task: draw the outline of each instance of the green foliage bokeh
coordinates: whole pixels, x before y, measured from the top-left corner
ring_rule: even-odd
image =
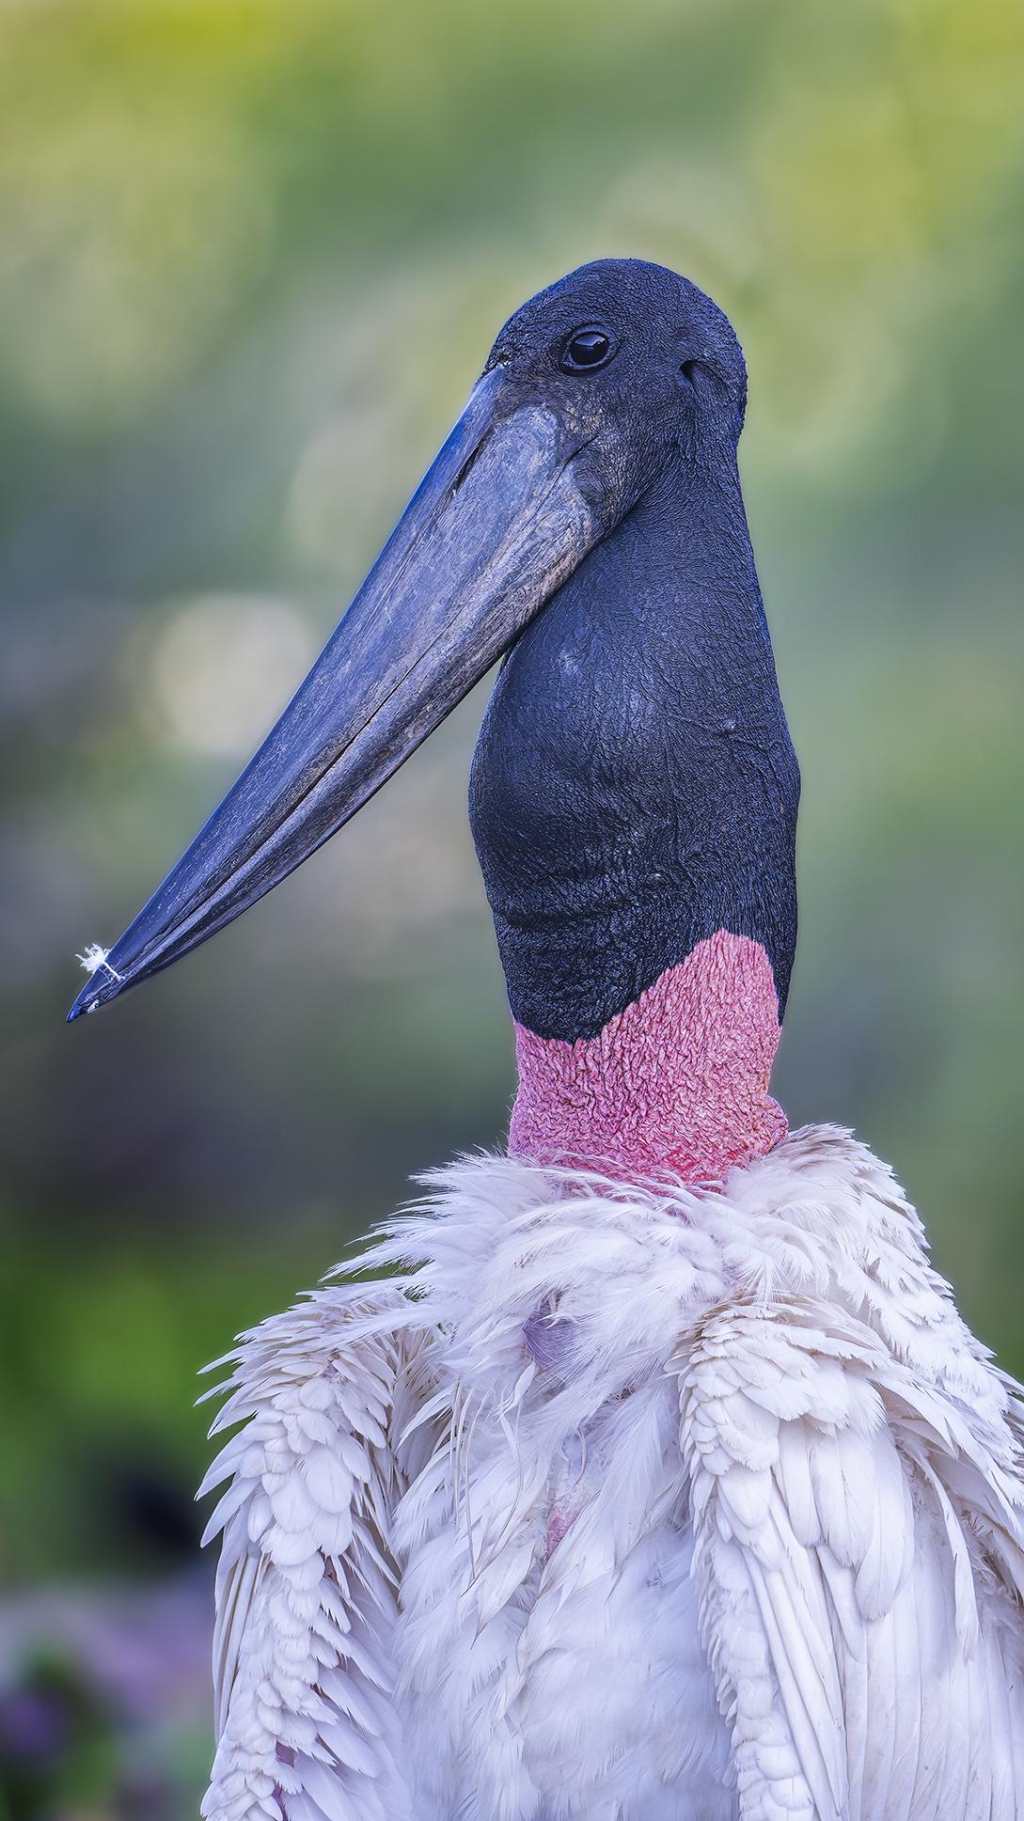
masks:
[[[217,799],[337,616],[474,379],[498,323],[530,291],[588,256],[633,253],[684,269],[726,306],[747,349],[752,393],[743,450],[749,512],[805,785],[801,843],[802,943],[778,1081],[791,1116],[853,1123],[906,1179],[968,1316],[1011,1368],[1024,1367],[1019,1327],[1023,839],[1019,455],[1024,16],[1013,0],[874,0],[848,9],[799,0],[631,0],[369,6],[350,0],[52,0],[3,8],[0,66],[0,587],[4,617],[3,848],[5,1477],[0,1548],[14,1580],[135,1572],[148,1566],[110,1506],[110,1480],[142,1460],[184,1498],[206,1451],[193,1373],[243,1325],[292,1297],[405,1193],[409,1172],[500,1135],[513,1079],[501,983],[464,822],[464,784],[479,695],[339,840],[250,919],[112,1013],[65,1031],[76,947],[117,934]]]

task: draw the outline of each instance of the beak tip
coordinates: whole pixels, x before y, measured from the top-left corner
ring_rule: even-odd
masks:
[[[106,951],[94,945],[78,958],[89,973],[89,977],[83,986],[66,1016],[66,1023],[73,1023],[83,1016],[94,1012],[102,1005],[117,997],[127,983],[126,979],[108,964]]]
[[[73,1023],[83,1016],[96,1010],[103,1001],[100,987],[94,981],[89,981],[76,998],[66,1016],[66,1023]]]

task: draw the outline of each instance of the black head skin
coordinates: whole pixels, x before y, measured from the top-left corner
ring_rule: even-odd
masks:
[[[594,485],[607,491],[611,470],[631,505],[521,634],[505,660],[477,744],[470,786],[471,821],[516,1021],[544,1038],[587,1039],[718,928],[758,940],[771,959],[782,1016],[796,942],[795,840],[800,777],[783,710],[741,496],[736,453],[747,398],[741,346],[723,313],[693,284],[665,269],[629,259],[587,265],[529,301],[500,332],[490,358],[522,396],[549,401],[589,442],[575,469],[585,493],[588,456],[593,458]]]
[[[516,1019],[541,1036],[588,1037],[719,927],[757,939],[770,955],[782,1006],[796,941],[793,849],[798,787],[743,511],[735,458],[746,393],[742,354],[725,316],[688,281],[640,261],[605,261],[583,268],[528,302],[503,329],[466,407],[334,633],[253,759],[113,948],[101,952],[68,1017],[90,1013],[171,965],[256,903],[356,814],[503,653],[508,653],[482,732],[472,775],[472,821]]]

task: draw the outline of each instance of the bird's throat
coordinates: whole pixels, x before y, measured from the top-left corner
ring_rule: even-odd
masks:
[[[785,1133],[784,1117],[767,1092],[797,934],[794,847],[799,780],[779,692],[734,462],[723,459],[666,470],[657,488],[597,547],[521,637],[506,661],[480,735],[471,785],[471,815],[516,1025],[520,1083],[509,1137],[513,1151],[540,1161],[595,1165],[632,1176],[670,1172],[689,1182],[721,1182],[729,1167],[769,1150]]]
[[[767,1090],[780,1032],[774,973],[765,950],[754,940],[720,930],[694,948],[683,962],[666,970],[639,998],[610,1020],[595,1037],[571,1042],[539,1036],[516,1024],[516,1047],[519,1083],[508,1139],[512,1153],[545,1164],[582,1164],[629,1177],[673,1174],[692,1184],[720,1185],[731,1167],[766,1153],[786,1135],[786,1118]]]

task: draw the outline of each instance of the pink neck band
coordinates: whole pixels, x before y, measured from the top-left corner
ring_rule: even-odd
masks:
[[[657,1175],[669,1171],[694,1184],[720,1185],[731,1165],[747,1162],[773,1148],[787,1133],[786,1117],[767,1091],[780,1031],[772,967],[764,949],[752,940],[720,930],[697,945],[682,963],[667,970],[637,999],[592,1038],[570,1042],[543,1038],[515,1025],[519,1088],[510,1124],[509,1149],[513,1154],[539,1162],[596,1165],[615,1175]]]

